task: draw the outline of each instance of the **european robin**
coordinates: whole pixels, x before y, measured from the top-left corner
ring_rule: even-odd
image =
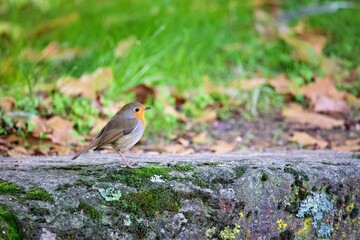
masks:
[[[129,163],[122,154],[121,151],[128,149],[135,145],[139,141],[143,135],[146,125],[146,123],[144,115],[145,111],[151,109],[138,102],[132,102],[123,106],[110,120],[101,130],[97,135],[90,143],[89,145],[75,155],[71,160],[74,160],[84,153],[95,147],[95,151],[107,145],[111,145],[114,150],[118,153],[125,163],[127,167],[130,167]]]

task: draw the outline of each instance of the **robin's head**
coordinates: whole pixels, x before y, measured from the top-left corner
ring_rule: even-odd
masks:
[[[135,118],[140,119],[144,126],[145,126],[146,122],[145,124],[144,112],[147,110],[152,109],[149,107],[147,107],[142,104],[138,102],[132,102],[123,106],[119,112],[117,113],[123,117],[128,118]]]

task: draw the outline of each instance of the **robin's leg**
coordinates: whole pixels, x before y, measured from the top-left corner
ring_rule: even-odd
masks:
[[[131,168],[131,165],[129,163],[120,151],[115,148],[113,148],[121,157],[125,163],[126,165],[126,167]]]

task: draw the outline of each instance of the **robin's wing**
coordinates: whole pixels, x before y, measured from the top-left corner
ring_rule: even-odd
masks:
[[[123,121],[119,121],[119,118],[112,118],[105,127],[101,130],[96,138],[100,140],[98,145],[97,145],[95,150],[104,146],[112,143],[117,140],[123,136],[128,134],[132,132],[136,127],[138,123],[138,119],[124,119]]]

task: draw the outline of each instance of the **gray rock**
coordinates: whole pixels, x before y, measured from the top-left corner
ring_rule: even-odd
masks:
[[[11,238],[11,230],[24,239],[274,239],[313,239],[320,238],[343,239],[358,239],[360,235],[360,153],[339,153],[328,151],[295,151],[279,153],[251,153],[174,155],[129,155],[128,158],[139,163],[141,167],[134,169],[120,169],[117,154],[86,154],[77,161],[70,161],[71,156],[53,157],[0,158],[0,238]],[[99,189],[114,189],[121,193],[116,198],[101,196]],[[154,176],[162,181],[154,181]],[[12,215],[14,221],[9,220]]]

